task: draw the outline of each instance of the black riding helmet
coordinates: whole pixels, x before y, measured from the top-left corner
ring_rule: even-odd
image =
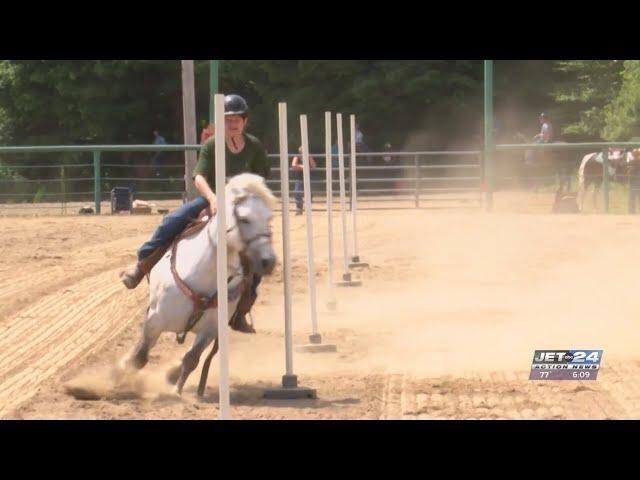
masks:
[[[225,115],[240,115],[246,117],[249,112],[249,106],[244,98],[235,94],[225,96]]]

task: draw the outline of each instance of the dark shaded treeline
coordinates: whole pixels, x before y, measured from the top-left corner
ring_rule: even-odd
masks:
[[[379,151],[387,141],[397,150],[462,148],[481,148],[482,142],[483,65],[479,60],[420,60],[412,61],[378,60],[339,61],[326,60],[223,61],[220,70],[220,89],[225,92],[236,92],[246,97],[252,108],[250,131],[262,139],[270,152],[277,152],[277,102],[286,101],[289,107],[289,128],[292,150],[299,145],[299,113],[309,114],[311,149],[321,152],[324,147],[324,111],[345,113],[345,137],[348,137],[348,113],[356,114],[369,149]],[[0,145],[108,144],[152,144],[152,129],[159,129],[169,143],[182,143],[181,61],[136,60],[62,61],[0,61]],[[557,131],[565,141],[620,139],[637,135],[640,89],[637,61],[504,61],[495,61],[494,79],[496,135],[498,142],[529,140],[538,131],[537,114],[544,110],[552,116]],[[206,123],[208,118],[208,61],[196,61],[196,88],[198,133]],[[150,154],[114,155],[106,156],[106,162],[149,162]],[[39,156],[37,161],[57,160],[68,164],[87,159],[77,154]],[[181,160],[180,154],[168,155],[172,164]]]

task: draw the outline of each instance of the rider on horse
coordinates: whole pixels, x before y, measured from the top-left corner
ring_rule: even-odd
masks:
[[[167,251],[176,237],[180,234],[191,221],[195,220],[202,211],[209,207],[213,215],[216,211],[215,180],[214,160],[215,156],[215,139],[212,135],[202,146],[198,162],[193,174],[193,179],[200,196],[180,207],[165,217],[151,239],[138,250],[138,262],[120,274],[121,280],[127,288],[134,289],[151,270]],[[244,173],[254,173],[268,179],[270,168],[265,149],[257,138],[245,132],[248,119],[249,108],[247,102],[239,95],[227,95],[225,99],[225,114],[226,172],[229,177]],[[260,276],[254,274],[251,288],[244,292],[231,322],[231,328],[246,333],[255,333],[255,329],[247,323],[245,315],[249,312],[257,297],[257,287],[261,280]],[[244,273],[249,275],[249,262],[243,262]]]

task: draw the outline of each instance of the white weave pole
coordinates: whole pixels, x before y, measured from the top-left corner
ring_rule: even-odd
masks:
[[[353,261],[357,261],[358,255],[357,230],[357,194],[356,171],[356,150],[355,119],[355,115],[350,115],[350,166],[351,188],[351,208],[352,224],[353,246]]]
[[[311,187],[310,172],[311,168],[309,154],[308,128],[306,115],[301,115],[300,120],[303,161],[304,198],[305,206],[305,218],[307,234],[307,250],[308,282],[310,298],[310,308],[312,323],[312,334],[309,338],[310,344],[298,346],[296,351],[305,352],[336,352],[338,347],[334,344],[330,344],[322,343],[322,338],[318,330],[317,319],[315,282],[312,217]]]
[[[305,206],[305,214],[307,237],[307,245],[308,283],[310,298],[310,309],[312,324],[312,337],[311,342],[314,343],[313,338],[319,337],[317,325],[316,297],[315,282],[312,217],[311,189],[308,132],[307,115],[301,115],[300,120],[303,161],[304,202]]]
[[[353,238],[353,256],[349,267],[367,267],[370,265],[360,262],[358,250],[357,225],[357,181],[356,150],[356,142],[355,115],[350,115],[350,156],[351,196],[351,209]]]
[[[342,225],[343,255],[343,259],[344,275],[350,275],[348,268],[348,249],[347,232],[346,209],[346,197],[344,163],[343,129],[342,118],[342,114],[338,113],[337,116],[337,134],[338,146],[339,168],[340,198],[341,217]]]
[[[343,270],[342,281],[337,282],[337,286],[360,286],[362,282],[352,280],[349,268],[349,259],[347,235],[346,204],[346,194],[344,166],[344,156],[343,133],[342,114],[337,114],[337,135],[338,147],[339,169],[340,197],[341,218],[342,228],[343,258]]]
[[[292,335],[291,269],[289,206],[290,202],[289,193],[289,166],[287,120],[287,104],[282,102],[278,104],[279,112],[279,133],[281,188],[282,214],[283,264],[284,286],[285,330],[285,344],[286,372],[282,379],[282,387],[269,389],[264,392],[264,398],[278,400],[287,400],[301,398],[316,398],[317,392],[313,389],[299,386],[297,377],[293,372]]]
[[[228,310],[227,265],[226,216],[226,200],[225,127],[224,95],[216,94],[214,98],[215,118],[215,169],[217,240],[217,283],[218,305],[217,311],[219,350],[219,419],[224,420],[230,420],[230,401],[228,371]]]
[[[286,376],[293,377],[292,333],[292,325],[291,280],[290,241],[289,234],[290,230],[289,207],[290,200],[289,195],[289,174],[287,115],[287,107],[286,103],[279,103],[279,132],[281,187],[282,211],[283,264],[284,272],[285,336],[286,368]]]
[[[325,148],[326,170],[326,196],[328,223],[328,287],[329,299],[327,303],[328,309],[333,310],[336,308],[336,304],[334,290],[333,267],[333,230],[332,213],[333,209],[332,160],[331,142],[332,138],[331,124],[332,120],[331,116],[331,112],[325,112]]]

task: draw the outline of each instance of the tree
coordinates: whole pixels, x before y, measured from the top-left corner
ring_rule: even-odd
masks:
[[[558,106],[557,110],[566,121],[563,131],[571,140],[600,140],[605,126],[605,108],[616,96],[620,88],[622,77],[623,62],[618,60],[580,60],[578,61],[555,61],[555,69],[561,75],[554,91],[554,96]]]
[[[632,137],[636,137],[640,136],[640,61],[636,60],[628,60],[624,62],[624,70],[622,74],[622,84],[618,93],[612,101],[605,109],[605,125],[603,129],[603,137],[610,141],[629,141]]]
[[[233,60],[221,62],[220,91],[245,95],[251,107],[250,131],[263,140],[271,153],[277,150],[277,102],[286,101],[289,107],[290,149],[299,146],[299,114],[306,113],[309,117],[311,147],[315,149],[323,148],[324,111],[356,115],[370,147],[376,150],[389,141],[398,149],[453,148],[459,146],[472,146],[474,136],[481,141],[483,88],[482,60]],[[159,129],[171,144],[183,142],[180,62],[176,60],[58,61],[29,61],[0,61],[0,143],[24,145],[118,143],[122,144],[149,143],[152,129]],[[619,61],[495,61],[495,108],[498,133],[520,131],[531,137],[537,127],[537,113],[548,112],[568,139],[597,138],[605,125],[604,109],[618,94],[622,80],[623,63]],[[196,61],[196,98],[199,129],[208,121],[209,105],[208,61]],[[619,99],[619,107],[627,100]]]
[[[98,61],[0,61],[0,105],[7,119],[2,131],[2,143],[38,144],[65,143],[125,143],[150,137],[154,128],[175,132],[181,121],[180,82],[180,64],[176,61]]]

